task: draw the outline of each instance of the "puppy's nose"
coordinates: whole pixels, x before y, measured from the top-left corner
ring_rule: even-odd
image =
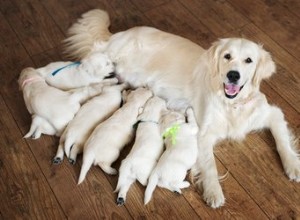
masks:
[[[238,71],[232,71],[234,70],[230,71],[227,73],[227,77],[229,81],[229,82],[234,83],[235,83],[240,79],[240,75]]]

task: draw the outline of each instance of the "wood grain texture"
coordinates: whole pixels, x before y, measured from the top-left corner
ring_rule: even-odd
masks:
[[[117,32],[136,26],[147,25],[188,38],[205,48],[209,47],[213,41],[223,37],[244,37],[262,44],[271,54],[277,66],[277,73],[267,81],[262,83],[261,88],[270,103],[279,106],[283,111],[291,129],[298,138],[300,134],[300,90],[299,33],[300,29],[299,0],[268,0],[256,1],[218,0],[214,1],[194,0],[151,0],[147,1],[131,0],[84,0],[80,1],[64,0],[1,0],[0,5],[0,77],[0,175],[0,219],[300,219],[300,184],[289,181],[285,175],[271,134],[268,130],[250,134],[243,142],[223,141],[215,148],[215,152],[219,175],[223,175],[228,172],[227,176],[221,183],[226,199],[226,205],[218,209],[209,208],[193,186],[183,191],[183,195],[179,196],[165,189],[157,188],[150,203],[146,206],[143,205],[144,187],[137,183],[133,184],[127,196],[126,206],[118,207],[115,202],[118,195],[113,192],[116,186],[118,177],[106,175],[97,167],[92,167],[83,183],[77,187],[77,181],[82,160],[80,155],[77,162],[73,167],[66,159],[60,166],[51,165],[51,159],[55,154],[58,141],[56,137],[43,136],[38,140],[25,140],[21,138],[29,128],[31,120],[16,82],[20,72],[26,66],[40,67],[54,61],[66,59],[62,53],[61,42],[66,36],[67,29],[82,13],[94,8],[101,8],[107,10],[111,18],[111,32]],[[119,159],[113,166],[119,168],[122,159],[129,153],[131,144],[122,153]]]

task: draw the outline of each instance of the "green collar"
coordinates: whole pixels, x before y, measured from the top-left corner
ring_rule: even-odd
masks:
[[[174,125],[165,130],[164,134],[163,132],[163,137],[164,139],[169,138],[171,139],[172,146],[173,145],[177,144],[176,143],[176,137],[180,128],[180,125],[177,123],[174,124]]]

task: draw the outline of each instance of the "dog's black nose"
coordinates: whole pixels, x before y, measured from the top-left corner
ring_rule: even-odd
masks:
[[[227,77],[229,80],[229,82],[234,83],[235,83],[240,79],[240,75],[238,71],[230,71],[227,73]]]

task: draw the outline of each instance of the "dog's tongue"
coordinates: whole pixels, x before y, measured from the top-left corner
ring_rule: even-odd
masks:
[[[225,90],[226,94],[231,96],[237,94],[240,90],[240,86],[233,84],[225,84]]]

